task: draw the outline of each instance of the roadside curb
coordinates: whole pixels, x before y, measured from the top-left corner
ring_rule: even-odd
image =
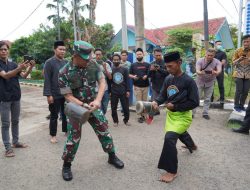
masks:
[[[42,87],[43,87],[43,84],[36,84],[32,83],[20,82],[21,85],[31,86]]]

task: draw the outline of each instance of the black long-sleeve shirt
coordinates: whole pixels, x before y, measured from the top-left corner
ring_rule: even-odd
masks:
[[[169,75],[165,80],[162,87],[160,94],[155,100],[158,104],[159,105],[166,102],[172,102],[174,105],[174,110],[172,111],[177,111],[181,112],[191,110],[195,108],[199,105],[199,100],[198,89],[196,84],[194,80],[186,74],[184,72],[182,75],[178,77],[174,77],[173,75]],[[178,99],[178,95],[180,98],[184,93],[185,95],[180,100],[176,101]]]
[[[167,71],[165,67],[165,64],[163,60],[159,62],[158,61],[154,61],[150,64],[152,65],[152,64],[160,66],[158,67],[160,68],[156,71],[152,70],[149,70],[148,77],[151,78],[152,85],[152,89],[158,92],[160,92],[161,89],[165,78],[167,77],[169,73]]]
[[[118,66],[120,67],[113,67],[112,70],[112,74],[111,89],[111,93],[118,95],[124,95],[125,93],[130,91],[129,84],[129,78],[128,69],[124,67]]]
[[[43,95],[46,96],[53,96],[54,99],[63,98],[63,96],[61,95],[59,86],[58,81],[59,70],[68,62],[65,60],[60,60],[58,59],[54,56],[46,61],[45,63],[44,70],[44,84]]]

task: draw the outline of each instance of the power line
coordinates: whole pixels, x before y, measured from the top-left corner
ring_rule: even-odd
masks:
[[[30,18],[34,13],[42,4],[45,0],[42,0],[37,6],[24,20],[13,30],[9,33],[3,38],[1,39],[4,39],[11,35],[12,34],[16,31]]]
[[[158,27],[151,22],[146,16],[145,19],[149,24],[151,24],[155,29],[159,29],[159,27]],[[158,42],[162,44],[163,43],[162,40],[157,37],[154,33],[155,32],[152,32],[153,36],[158,40]],[[128,0],[126,0],[127,3],[133,8],[134,8],[134,5]],[[159,30],[161,33],[165,35],[165,33],[161,30]]]
[[[234,0],[232,0],[233,3],[236,11],[239,16],[239,13]]]
[[[224,10],[233,20],[235,19],[227,10],[221,3],[219,0],[217,0],[217,2]]]

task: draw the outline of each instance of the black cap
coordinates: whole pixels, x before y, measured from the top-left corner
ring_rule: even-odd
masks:
[[[54,49],[55,49],[59,46],[65,46],[64,41],[60,41],[62,40],[58,41],[55,41],[54,44]]]
[[[137,48],[136,51],[137,53],[139,51],[143,53],[143,52],[142,48]]]
[[[167,63],[174,61],[176,61],[180,59],[180,53],[177,51],[173,51],[175,52],[170,52],[165,54],[164,57],[164,62]]]

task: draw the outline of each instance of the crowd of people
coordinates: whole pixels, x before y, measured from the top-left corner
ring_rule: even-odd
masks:
[[[195,115],[200,99],[204,98],[202,117],[206,120],[210,119],[208,112],[213,95],[215,82],[217,79],[220,95],[218,101],[223,105],[225,100],[224,77],[224,69],[227,59],[220,40],[215,42],[215,48],[210,48],[206,51],[205,56],[199,59],[194,64],[194,59],[190,55],[185,64],[179,52],[169,52],[163,55],[162,48],[155,48],[153,52],[154,60],[151,64],[144,61],[144,52],[142,48],[135,49],[136,62],[132,63],[128,61],[128,54],[126,50],[108,56],[108,60],[103,59],[104,53],[103,49],[95,49],[90,43],[83,41],[74,41],[72,58],[69,62],[65,60],[66,47],[63,41],[55,41],[54,46],[54,55],[46,61],[44,68],[44,84],[43,95],[46,96],[50,115],[49,120],[49,130],[51,144],[57,143],[57,137],[58,115],[61,115],[62,130],[65,134],[66,140],[62,157],[63,162],[62,175],[64,180],[69,181],[73,179],[71,166],[76,154],[81,138],[82,123],[71,118],[64,113],[65,103],[71,102],[79,106],[88,107],[90,114],[88,120],[99,140],[103,149],[108,155],[108,163],[119,169],[124,167],[123,161],[118,158],[111,134],[108,129],[109,123],[106,116],[110,101],[111,113],[114,127],[122,126],[118,117],[117,110],[119,101],[122,109],[124,126],[130,126],[129,98],[131,94],[131,83],[137,101],[151,101],[155,116],[160,115],[159,106],[163,104],[167,109],[167,118],[165,126],[165,136],[164,143],[158,166],[157,167],[166,171],[159,179],[164,182],[172,182],[177,175],[178,162],[176,145],[178,138],[192,154],[197,147],[187,130],[190,126]],[[19,121],[21,92],[18,77],[26,78],[35,65],[35,60],[28,60],[19,64],[9,61],[9,46],[1,40],[0,45],[0,103],[2,136],[6,157],[15,157],[14,148],[26,148],[27,145],[19,141]],[[250,101],[247,110],[244,106],[250,87],[250,36],[243,36],[243,47],[235,51],[233,62],[235,70],[236,89],[234,107],[237,112],[247,111],[242,126],[232,131],[241,133],[249,134],[250,122]],[[147,115],[143,113],[138,116],[138,123],[144,123]],[[11,125],[12,133],[12,143],[10,143],[9,130]],[[151,99],[147,96],[152,88]],[[196,72],[196,80],[191,77]]]

